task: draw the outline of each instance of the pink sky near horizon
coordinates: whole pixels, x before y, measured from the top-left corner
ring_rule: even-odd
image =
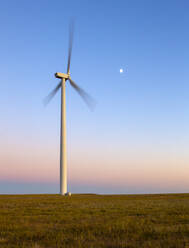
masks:
[[[162,147],[157,148],[157,146],[151,147],[147,144],[142,146],[134,144],[130,145],[121,143],[119,147],[115,144],[101,143],[100,145],[95,142],[93,143],[88,142],[87,148],[83,141],[79,147],[77,141],[68,145],[68,178],[69,182],[77,184],[99,185],[109,187],[113,187],[124,188],[128,186],[138,188],[156,188],[160,190],[168,188],[177,188],[181,190],[185,188],[189,188],[189,182],[188,178],[189,172],[188,164],[189,156],[186,151],[173,147],[168,148]],[[45,144],[41,140],[37,145],[34,141],[28,142],[23,140],[13,139],[11,143],[5,141],[1,143],[1,149],[0,164],[4,166],[0,166],[0,181],[26,182],[59,183],[59,148],[58,144]],[[176,148],[177,153],[174,152]]]

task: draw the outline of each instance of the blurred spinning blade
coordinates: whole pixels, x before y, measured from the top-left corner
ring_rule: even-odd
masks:
[[[49,95],[46,97],[45,96],[44,103],[45,107],[52,99],[61,87],[62,82],[60,80],[60,82],[56,87],[55,89],[51,91]]]
[[[71,85],[77,92],[82,98],[87,105],[90,109],[90,110],[94,110],[94,108],[96,104],[95,100],[87,93],[81,88],[71,79],[70,78],[68,79]]]
[[[73,40],[74,28],[74,24],[73,20],[70,24],[69,33],[69,44],[68,57],[67,72],[67,74],[70,74],[70,66],[71,60],[72,50]]]

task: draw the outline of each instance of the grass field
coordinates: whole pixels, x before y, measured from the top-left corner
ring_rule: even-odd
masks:
[[[127,248],[148,247],[167,247],[165,248],[181,247],[189,248],[189,194],[171,194],[167,195],[112,195],[108,196],[92,195],[74,195],[70,197],[62,197],[58,195],[0,195],[0,247],[3,248],[17,247],[21,248],[25,247],[30,248],[60,248],[64,247],[91,248],[99,248],[103,247],[110,248],[129,247]]]

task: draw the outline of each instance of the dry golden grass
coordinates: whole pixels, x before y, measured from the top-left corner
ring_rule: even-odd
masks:
[[[0,248],[9,248],[13,247],[22,248],[62,248],[64,247],[69,248],[73,247],[82,248],[141,248],[145,247],[150,248],[165,248],[189,248],[189,194],[170,194],[168,195],[111,195],[107,196],[93,195],[73,195],[70,197],[62,197],[58,195],[24,195],[0,196]]]

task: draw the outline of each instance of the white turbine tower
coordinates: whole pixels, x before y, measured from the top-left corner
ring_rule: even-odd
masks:
[[[54,96],[58,91],[61,87],[61,117],[60,138],[60,195],[68,195],[71,193],[68,193],[67,188],[67,161],[66,140],[66,100],[65,91],[66,81],[68,80],[73,88],[78,92],[85,102],[89,107],[92,107],[94,100],[82,89],[71,79],[70,74],[70,66],[72,50],[73,36],[73,25],[74,24],[70,25],[69,43],[68,60],[67,68],[67,72],[66,74],[62,73],[55,73],[55,77],[61,79],[61,80],[54,90],[45,98],[45,104],[47,104]]]

